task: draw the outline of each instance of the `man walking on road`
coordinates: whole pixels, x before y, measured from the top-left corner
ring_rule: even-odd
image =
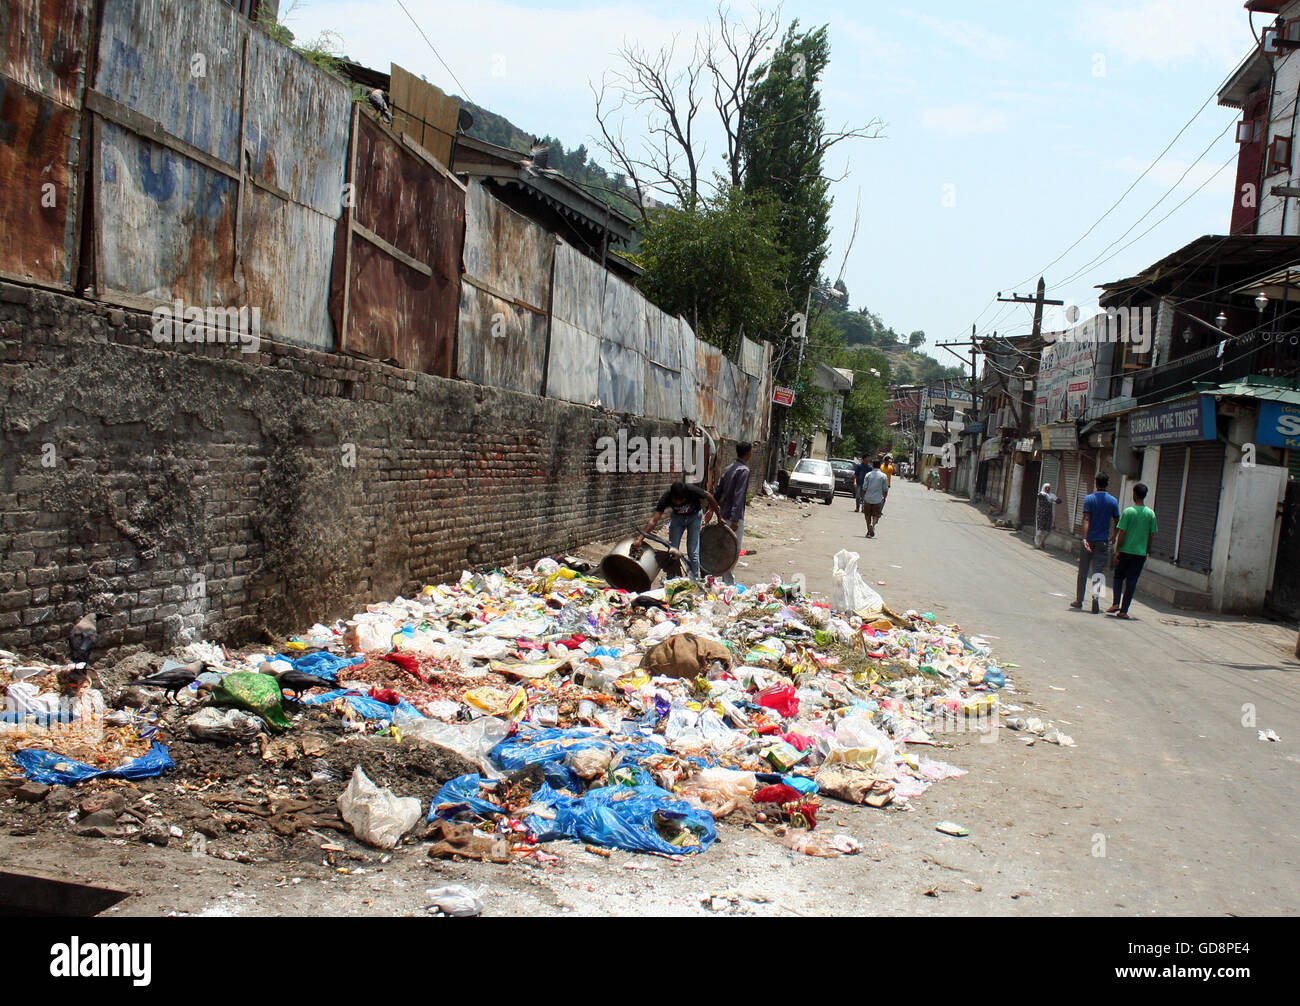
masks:
[[[882,509],[888,493],[888,480],[886,475],[868,461],[868,471],[864,477],[862,495],[867,527],[867,538],[874,538],[876,524],[880,518]]]
[[[1113,536],[1113,527],[1120,518],[1118,500],[1106,491],[1109,480],[1106,474],[1097,474],[1095,481],[1097,491],[1087,496],[1084,503],[1083,541],[1080,553],[1079,566],[1076,584],[1076,601],[1071,603],[1070,608],[1081,609],[1083,605],[1083,598],[1093,576],[1101,572],[1103,576]],[[1100,610],[1097,597],[1094,593],[1092,601],[1092,612],[1097,614]]]
[[[1117,557],[1113,581],[1114,600],[1107,613],[1121,619],[1130,619],[1128,612],[1134,595],[1137,582],[1149,551],[1151,540],[1158,530],[1155,512],[1144,504],[1149,489],[1145,484],[1139,483],[1133,489],[1134,505],[1124,510],[1119,520],[1115,546]]]
[[[863,484],[866,475],[871,469],[871,464],[869,455],[864,453],[855,468],[855,512],[861,511],[863,504],[862,498]]]
[[[720,512],[720,519],[726,523],[736,535],[738,560],[742,545],[746,499],[750,476],[749,461],[752,454],[752,444],[744,442],[737,444],[737,459],[724,472],[719,482],[716,495]],[[734,567],[722,576],[724,584],[735,584]]]

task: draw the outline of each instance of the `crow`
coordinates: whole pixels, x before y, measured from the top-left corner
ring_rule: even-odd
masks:
[[[369,92],[368,99],[370,104],[380,115],[386,122],[391,124],[393,120],[390,108],[383,91],[381,88],[376,88]]]
[[[68,636],[69,646],[73,664],[87,664],[90,654],[98,639],[97,626],[97,616],[95,612],[89,610],[71,629]]]
[[[210,665],[201,660],[196,660],[189,664],[158,672],[149,677],[136,680],[133,684],[149,687],[159,687],[175,701],[177,692],[194,682]]]
[[[316,688],[322,688],[326,690],[333,690],[338,687],[336,683],[309,673],[293,670],[287,670],[276,672],[271,672],[279,684],[282,691],[292,692],[295,699],[300,700],[301,692]]]

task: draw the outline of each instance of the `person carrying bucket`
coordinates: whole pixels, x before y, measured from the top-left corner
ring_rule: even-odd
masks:
[[[652,515],[635,542],[636,547],[644,544],[644,535],[653,533],[665,514],[671,510],[669,541],[673,548],[679,548],[684,532],[688,538],[686,552],[691,578],[698,580],[700,573],[699,556],[700,534],[703,508],[707,505],[710,518],[720,517],[718,504],[714,496],[700,486],[689,485],[682,481],[675,481],[660,498]]]

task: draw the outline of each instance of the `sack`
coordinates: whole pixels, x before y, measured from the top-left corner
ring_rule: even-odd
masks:
[[[880,595],[865,582],[858,571],[859,553],[841,549],[834,557],[833,580],[831,595],[832,606],[836,611],[856,613],[865,617],[882,613],[884,602]]]
[[[688,633],[678,633],[661,642],[646,653],[641,665],[651,676],[665,676],[677,678],[693,678],[704,673],[712,661],[719,661],[729,668],[732,663],[731,653],[722,643]]]

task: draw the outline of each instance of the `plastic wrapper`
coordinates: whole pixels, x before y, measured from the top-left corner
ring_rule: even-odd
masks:
[[[593,748],[613,749],[612,768],[626,763],[634,765],[641,759],[666,753],[660,741],[612,737],[601,730],[581,728],[537,730],[525,725],[518,734],[502,741],[491,752],[492,761],[502,770],[512,772],[533,765],[541,767],[548,786],[580,793],[585,787],[585,782],[570,766],[570,755],[577,751]]]
[[[205,706],[186,720],[186,728],[195,740],[219,743],[247,743],[267,729],[265,722],[258,716],[240,709],[219,709]]]
[[[387,704],[369,696],[344,689],[316,694],[302,699],[302,705],[327,705],[338,699],[344,699],[355,714],[365,719],[391,723],[397,710],[411,717],[423,719],[423,714],[413,705],[403,698],[395,706]]]

